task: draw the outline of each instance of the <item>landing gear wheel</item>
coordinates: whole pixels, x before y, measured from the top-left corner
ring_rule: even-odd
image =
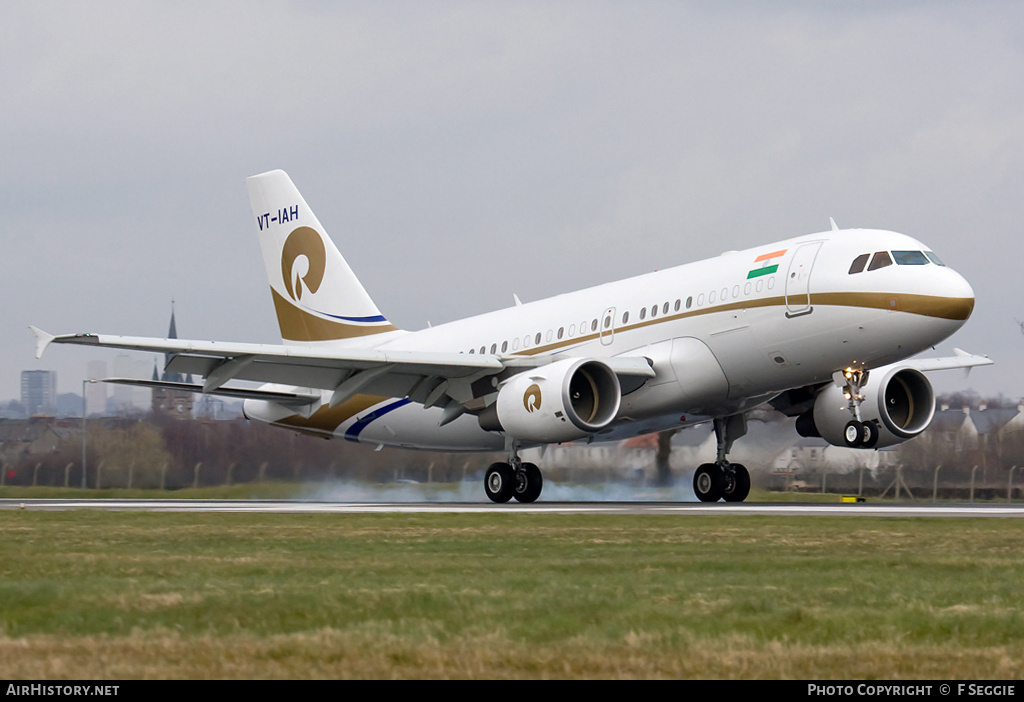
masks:
[[[845,425],[843,436],[845,444],[851,448],[856,448],[861,446],[864,440],[865,431],[864,424],[856,420],[852,420]]]
[[[496,503],[506,503],[512,498],[516,485],[516,476],[511,466],[505,463],[493,463],[487,470],[485,476],[485,491],[489,499]]]
[[[723,472],[724,482],[722,496],[726,502],[742,502],[748,496],[750,488],[750,479],[748,471],[743,465],[733,463]]]
[[[693,484],[694,491],[699,500],[703,502],[716,502],[722,497],[724,486],[723,470],[716,464],[707,463],[699,466],[694,475]]]
[[[542,490],[543,484],[543,480],[541,472],[537,465],[530,463],[523,463],[521,469],[516,475],[514,481],[515,485],[513,495],[518,502],[525,503],[531,503],[537,500]]]
[[[874,448],[879,438],[879,433],[878,426],[872,421],[863,423],[863,429],[861,447],[866,448]]]

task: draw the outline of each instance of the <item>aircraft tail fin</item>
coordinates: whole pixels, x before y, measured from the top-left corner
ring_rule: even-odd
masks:
[[[247,178],[247,186],[252,208],[257,221],[259,238],[282,337],[285,341],[314,342],[363,337],[397,330],[381,313],[286,173],[279,169]]]

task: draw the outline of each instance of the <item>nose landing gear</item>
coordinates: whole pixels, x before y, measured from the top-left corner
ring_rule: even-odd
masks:
[[[861,392],[863,385],[867,382],[868,372],[848,368],[843,371],[837,371],[834,375],[834,380],[838,386],[842,387],[844,394],[848,401],[848,407],[854,418],[845,425],[843,435],[844,443],[851,448],[874,448],[879,438],[878,424],[874,421],[863,421],[861,416],[860,407],[865,398]]]

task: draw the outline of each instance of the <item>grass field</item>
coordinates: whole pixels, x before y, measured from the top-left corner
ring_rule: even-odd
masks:
[[[79,511],[50,513],[30,510],[0,512],[0,677],[9,678],[771,678],[1015,678],[1024,672],[1024,524],[1019,520],[793,518],[696,516],[155,514]]]

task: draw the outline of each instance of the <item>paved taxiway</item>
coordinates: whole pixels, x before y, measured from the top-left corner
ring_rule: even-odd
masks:
[[[203,500],[111,499],[0,499],[0,510],[89,510],[228,513],[234,512],[293,513],[484,513],[541,514],[670,514],[683,516],[740,515],[883,517],[1008,518],[1024,518],[1024,504],[971,504],[967,503],[938,505],[913,503],[899,504],[845,503],[828,504],[764,503],[718,504],[654,502],[542,502],[527,505],[456,502],[421,503],[349,502],[267,500]]]

